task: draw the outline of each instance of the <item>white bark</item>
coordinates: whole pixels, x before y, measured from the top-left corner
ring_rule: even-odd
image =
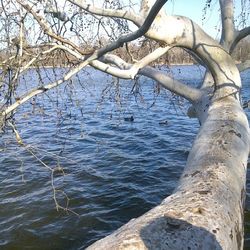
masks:
[[[250,35],[250,27],[246,27],[241,30],[236,32],[235,35],[234,40],[232,42],[230,49],[230,53],[232,53],[237,44],[244,38],[249,35]]]
[[[226,49],[229,51],[230,46],[232,43],[235,36],[234,16],[234,10],[233,1],[229,0],[220,0],[221,17],[222,27],[221,43],[225,49]]]
[[[138,75],[143,75],[148,77],[156,81],[161,84],[161,86],[178,95],[183,97],[188,100],[192,103],[196,103],[200,98],[202,96],[203,92],[197,89],[187,85],[169,76],[165,73],[152,67],[147,66],[142,68],[138,71]],[[132,73],[135,71],[129,72],[132,66],[126,63],[120,59],[120,62],[117,62],[116,57],[112,55],[106,55],[103,60],[108,61],[112,63],[120,64],[121,68],[125,68],[125,70],[120,69],[112,67],[113,66],[108,65],[96,60],[91,63],[91,65],[98,69],[117,77],[119,77],[127,79],[131,79]]]
[[[245,178],[249,146],[249,131],[248,122],[245,115],[238,102],[232,96],[225,99],[217,101],[209,108],[207,117],[198,134],[192,148],[188,158],[187,165],[184,171],[177,188],[173,194],[167,198],[159,205],[140,217],[131,221],[109,236],[97,242],[88,248],[88,250],[99,249],[172,249],[243,249],[243,212],[245,192]]]
[[[93,14],[108,17],[113,17],[122,18],[131,21],[136,25],[139,26],[143,24],[144,18],[137,14],[132,10],[118,10],[110,9],[100,8],[96,6],[88,4],[86,2],[79,0],[68,0],[68,1],[86,11]]]
[[[151,67],[146,67],[141,70],[140,70],[139,74],[146,76],[160,83],[163,87],[176,94],[183,97],[192,103],[196,103],[199,100],[203,93],[202,91],[187,85],[181,82],[170,77],[162,72]]]
[[[222,46],[221,46],[213,39],[209,36],[196,24],[191,20],[185,17],[179,16],[166,16],[165,18],[154,22],[151,28],[146,35],[151,38],[159,41],[164,42],[168,45],[185,47],[193,51],[203,60],[210,70],[214,77],[216,84],[224,83],[228,82],[232,82],[233,75],[237,75],[237,70],[231,57],[225,50]],[[237,81],[233,81],[237,84],[241,81],[239,75]],[[230,67],[231,72],[227,69]]]
[[[118,77],[120,78],[129,79],[134,79],[137,74],[139,73],[140,69],[141,69],[146,66],[152,62],[156,60],[167,52],[170,48],[169,46],[165,47],[162,47],[158,48],[154,51],[143,58],[132,65],[131,65],[125,69],[121,70],[116,68],[111,67],[98,61],[92,61],[91,65],[97,68],[98,69]]]

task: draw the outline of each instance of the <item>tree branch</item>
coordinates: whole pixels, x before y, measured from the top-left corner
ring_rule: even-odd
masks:
[[[29,68],[40,56],[48,54],[54,51],[54,50],[61,49],[62,49],[61,46],[62,45],[54,45],[53,47],[40,53],[36,56],[31,59],[28,63],[25,64],[27,65],[22,66],[20,70],[20,73],[24,72],[25,70],[29,69]]]
[[[232,43],[229,52],[230,50],[230,54],[231,54],[239,42],[247,36],[250,35],[250,26],[248,27],[246,27],[239,31],[237,31],[236,35]]]
[[[64,77],[49,84],[42,86],[36,88],[32,90],[28,93],[23,96],[17,101],[8,107],[2,112],[1,116],[5,117],[12,112],[22,104],[26,102],[32,98],[33,97],[39,94],[44,93],[49,90],[58,86],[64,82],[68,80],[74,75],[80,71],[80,70],[86,66],[86,65],[85,61],[81,63],[76,67],[68,72]]]
[[[127,63],[119,57],[115,55],[107,54],[99,59],[103,61],[94,60],[89,64],[97,69],[117,77],[125,79],[133,79],[137,74],[146,76],[160,83],[163,87],[176,94],[181,96],[186,99],[192,103],[196,103],[201,96],[203,92],[202,91],[187,85],[168,76],[160,71],[148,66],[147,65],[157,59],[162,55],[166,53],[171,47],[169,46],[164,48],[160,47],[134,64]],[[82,56],[64,46],[59,47],[66,50],[80,60]],[[105,63],[112,64],[118,66],[116,67],[111,66]]]
[[[83,1],[79,0],[68,0],[68,1],[86,11],[93,14],[108,17],[115,17],[125,19],[133,22],[135,25],[140,26],[143,22],[144,19],[140,16],[136,14],[133,10],[117,10],[103,8],[99,8],[92,5],[88,4]]]
[[[44,33],[58,41],[59,41],[62,43],[67,44],[69,45],[80,53],[84,55],[85,54],[90,54],[89,52],[87,53],[69,40],[62,37],[58,35],[56,35],[50,27],[50,26],[47,22],[42,16],[37,13],[39,12],[34,10],[34,6],[30,6],[29,4],[25,3],[24,4],[22,0],[17,0],[18,3],[31,14],[32,14],[35,19],[39,24],[43,30],[44,32]]]
[[[147,66],[142,68],[138,71],[138,75],[143,75],[148,77],[158,82],[165,88],[174,93],[183,97],[192,103],[197,102],[201,96],[203,92],[195,88],[189,86],[183,83],[168,76],[164,73],[152,67]],[[129,78],[130,74],[130,70],[133,66],[127,63],[120,58],[114,55],[107,54],[102,58],[105,62],[114,64],[120,68],[120,69],[111,66],[103,63],[99,61],[93,61],[92,64],[95,67],[112,75],[124,78]]]
[[[192,103],[194,103],[198,101],[201,97],[203,92],[202,91],[195,88],[189,86],[183,83],[168,76],[161,71],[155,69],[151,67],[147,66],[139,71],[139,74],[146,76],[160,83],[163,87],[176,94],[186,99]]]
[[[157,59],[171,48],[169,47],[164,48],[160,47],[150,54],[143,58],[139,61],[133,65],[127,63],[117,56],[108,54],[103,56],[102,59],[104,61],[115,65],[120,68],[114,67],[100,61],[96,60],[91,61],[90,65],[102,71],[113,75],[114,76],[126,79],[133,79],[135,76],[137,74],[146,76],[158,82],[165,88],[185,98],[191,102],[197,101],[201,95],[201,91],[186,85],[182,83],[151,67],[144,67],[151,62]],[[85,60],[82,63],[72,70],[71,70],[62,78],[54,82],[44,86],[36,88],[32,90],[28,93],[23,96],[17,101],[11,105],[4,111],[2,112],[2,116],[6,116],[17,108],[22,104],[26,102],[35,96],[53,88],[58,86],[69,79],[74,75],[80,71],[85,65]],[[61,49],[66,51],[80,60],[84,60],[86,58],[79,53],[63,45],[55,45],[55,46],[46,51],[42,52],[42,54],[46,54],[52,51],[57,49]],[[22,72],[29,67],[36,58],[33,58],[26,66],[22,68]]]
[[[146,34],[146,37],[162,42],[170,46],[183,47],[191,50],[199,56],[202,60],[213,76],[215,89],[213,94],[214,98],[220,98],[224,96],[233,95],[239,100],[239,90],[241,87],[241,81],[239,73],[234,61],[225,49],[221,45],[202,30],[198,25],[188,18],[181,16],[166,16],[161,20],[156,20],[150,29]]]
[[[222,31],[221,42],[220,42],[223,46],[223,47],[229,51],[230,46],[235,36],[234,14],[234,7],[233,0],[220,0],[221,19],[222,25]]]
[[[141,69],[157,59],[161,56],[165,54],[170,48],[169,46],[167,47],[160,47],[155,50],[137,62],[131,65],[129,64],[126,65],[126,69],[121,69],[115,68],[96,60],[92,61],[90,64],[94,67],[100,70],[113,75],[120,78],[129,79],[134,79],[140,70]],[[113,58],[112,60],[110,56],[109,63],[113,63],[114,59]],[[126,62],[124,60],[123,62],[123,66],[125,66]],[[105,56],[104,59],[105,61]]]
[[[128,35],[121,36],[118,40],[96,51],[95,52],[91,57],[91,60],[93,60],[97,59],[102,56],[106,53],[114,50],[120,47],[125,43],[135,40],[140,37],[144,35],[145,35],[150,28],[151,25],[155,19],[156,16],[162,7],[168,0],[157,0],[154,5],[151,9],[147,17],[142,25],[137,31],[133,32]]]
[[[250,60],[246,60],[246,61],[237,65],[238,68],[241,73],[243,71],[250,68]]]

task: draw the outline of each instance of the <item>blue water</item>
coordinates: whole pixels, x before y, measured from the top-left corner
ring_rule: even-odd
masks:
[[[185,165],[186,158],[199,127],[197,120],[187,118],[186,114],[188,103],[164,90],[151,81],[142,77],[136,85],[133,81],[117,80],[100,72],[88,68],[71,81],[41,97],[36,98],[18,109],[15,122],[26,147],[19,147],[10,129],[3,134],[0,146],[0,249],[82,249],[116,229],[131,219],[139,216],[159,203],[173,191]],[[19,90],[20,94],[37,83],[39,79],[46,83],[60,76],[66,69],[48,69],[40,71],[31,70],[22,77]],[[204,69],[197,66],[177,66],[165,71],[177,78],[196,86],[201,80]],[[250,79],[250,70],[242,75],[244,85],[243,100],[249,99]],[[51,169],[55,169],[53,183],[56,193],[57,202],[67,210],[56,210],[51,179]],[[247,196],[246,209],[246,218],[250,207],[250,200]],[[131,116],[135,117],[132,123],[123,119]],[[250,226],[250,219],[246,219],[246,231]],[[250,181],[247,186],[250,195]],[[167,120],[169,124],[159,124]],[[248,234],[246,234],[246,244],[248,244]]]

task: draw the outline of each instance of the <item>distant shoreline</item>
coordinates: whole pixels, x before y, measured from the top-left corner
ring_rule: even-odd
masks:
[[[33,66],[26,68],[29,69],[34,69],[43,68],[47,69],[56,68],[69,68],[73,66],[69,66],[63,65],[65,66],[57,65],[55,66]],[[170,64],[159,64],[156,66],[188,66],[195,65],[199,65],[203,66],[201,64],[195,63],[172,63]],[[239,61],[236,61],[235,65],[236,64],[237,65],[243,62]],[[86,67],[90,67],[94,68],[92,66],[88,65],[84,66]],[[0,66],[1,71],[4,68]]]

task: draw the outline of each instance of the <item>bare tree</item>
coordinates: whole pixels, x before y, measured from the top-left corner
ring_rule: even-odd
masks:
[[[243,216],[247,162],[250,146],[250,137],[248,121],[241,105],[240,92],[242,87],[239,71],[250,67],[248,60],[237,67],[232,55],[238,43],[250,33],[250,28],[243,25],[239,31],[235,24],[233,0],[220,0],[222,32],[220,42],[218,42],[207,34],[194,22],[187,17],[167,15],[161,8],[167,0],[142,0],[139,12],[135,12],[132,5],[123,6],[120,1],[104,1],[103,5],[96,6],[86,1],[76,0],[69,0],[59,7],[60,1],[37,1],[9,0],[2,4],[2,13],[6,12],[5,17],[9,16],[7,12],[15,13],[19,37],[13,40],[9,30],[5,30],[7,44],[13,43],[15,50],[4,53],[6,58],[2,63],[4,78],[11,72],[11,79],[0,86],[6,86],[1,106],[1,119],[4,127],[4,121],[13,115],[14,111],[22,104],[34,97],[60,85],[88,65],[117,77],[127,79],[134,79],[139,75],[144,75],[158,82],[166,89],[188,100],[191,104],[189,115],[198,119],[201,126],[188,157],[187,163],[176,190],[159,205],[140,217],[131,221],[109,236],[93,244],[89,249],[183,249],[183,243],[186,249],[243,249]],[[42,60],[48,55],[57,50],[63,51],[72,66],[62,78],[46,85],[40,86],[17,98],[15,94],[15,87],[20,73],[26,70],[38,60]],[[176,47],[182,48],[207,68],[201,87],[195,88],[174,79],[159,70],[148,65]],[[160,44],[154,50],[143,57],[136,60],[126,44],[143,36]],[[34,36],[29,45],[24,38],[30,22],[35,22]],[[125,45],[131,58],[129,63],[113,51]],[[132,33],[128,22],[133,23],[138,29]],[[85,30],[92,30],[87,40],[83,34]],[[34,44],[38,45],[39,49],[35,51]],[[104,35],[108,38],[103,42]],[[206,1],[208,6],[212,1]]]

